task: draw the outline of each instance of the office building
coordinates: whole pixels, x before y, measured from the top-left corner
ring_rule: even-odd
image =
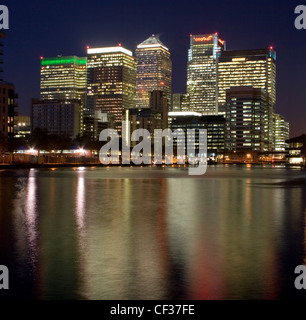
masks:
[[[149,106],[152,111],[156,113],[157,112],[161,114],[161,122],[162,120],[161,127],[162,129],[166,129],[168,124],[168,119],[169,105],[168,96],[164,91],[160,90],[153,90],[150,95]]]
[[[275,127],[274,137],[275,141],[274,142],[274,150],[277,151],[284,152],[288,148],[288,144],[286,142],[289,138],[289,122],[285,120],[285,118],[279,114],[275,114],[274,117],[274,129]]]
[[[136,60],[133,56],[132,52],[120,46],[115,47],[93,48],[88,48],[87,52],[88,56],[88,73],[87,96],[87,108],[88,115],[93,115],[96,111],[100,111],[103,113],[107,113],[114,117],[114,128],[121,134],[122,110],[130,108],[135,108],[136,104]]]
[[[227,94],[228,90],[242,87],[246,87],[256,89],[260,89],[262,93],[262,97],[265,96],[264,100],[265,110],[263,115],[265,123],[261,137],[265,137],[264,147],[262,147],[262,142],[256,141],[256,146],[255,150],[258,150],[258,143],[261,145],[260,150],[273,151],[275,140],[274,134],[275,130],[275,123],[274,119],[276,99],[276,54],[272,47],[268,49],[246,50],[224,51],[220,54],[218,66],[218,96],[219,111],[226,113],[226,117],[231,117],[232,113],[226,112],[226,108],[225,104],[229,102],[227,99]],[[249,146],[250,140],[248,136],[247,141],[243,142],[245,147]],[[249,100],[251,92],[243,91],[247,94],[246,99]],[[229,123],[232,118],[227,118]],[[235,132],[230,136],[235,137]],[[236,144],[233,140],[232,145]],[[239,143],[239,148],[242,146]],[[263,100],[260,104],[262,105]],[[254,140],[251,145],[253,145]]]
[[[80,132],[80,117],[81,103],[79,99],[66,101],[60,100],[42,100],[32,99],[32,113],[31,120],[32,132],[37,128],[39,128],[47,131],[48,134],[53,135],[65,135],[71,138],[75,138]]]
[[[64,101],[80,99],[83,107],[85,103],[87,80],[87,70],[86,65],[87,61],[87,57],[67,56],[65,57],[59,56],[54,58],[41,58],[41,71],[40,94],[40,98],[43,100],[66,100]]]
[[[175,112],[179,112],[182,111],[183,102],[185,94],[178,93],[174,93],[172,96],[172,106],[171,111]]]
[[[172,118],[171,124],[171,128],[173,131],[178,129],[182,129],[186,134],[188,129],[196,129],[196,139],[195,144],[197,150],[199,143],[198,138],[199,140],[198,129],[207,129],[207,145],[208,159],[212,160],[217,161],[221,160],[223,156],[225,144],[225,118],[222,116],[216,115],[218,116],[211,115],[201,116],[203,115],[193,112],[176,112],[171,112],[168,116]],[[186,136],[184,141],[187,141]]]
[[[289,158],[288,157],[289,164],[294,165],[306,165],[306,134],[302,134],[301,136],[295,137],[288,140],[285,142],[288,144],[288,148]]]
[[[226,90],[226,103],[225,107],[226,113],[226,129],[225,148],[229,151],[241,151],[245,150],[256,151],[272,151],[272,143],[269,138],[269,126],[271,126],[268,116],[269,110],[269,100],[267,94],[263,89],[245,86],[247,87],[234,87]]]
[[[272,106],[274,111],[276,100],[276,54],[272,47],[268,49],[248,50],[222,51],[219,58],[218,69],[218,103],[220,107],[226,103],[226,90],[233,87],[250,86],[264,90],[268,95],[269,102]]]
[[[48,58],[41,57],[41,70],[40,93],[40,100],[60,100],[64,104],[71,101],[80,100],[80,117],[79,115],[80,123],[80,132],[82,132],[83,122],[83,111],[86,101],[87,79],[87,57],[67,56],[60,56]]]
[[[2,151],[7,150],[10,141],[14,136],[14,117],[15,111],[14,111],[17,106],[17,101],[18,96],[15,92],[15,88],[14,85],[6,83],[0,83],[0,140],[1,147],[0,148]]]
[[[2,75],[3,71],[2,67],[3,61],[1,57],[3,54],[2,46],[3,47],[2,39],[6,38],[5,37],[5,33],[0,30],[0,151],[7,151],[9,148],[10,140],[14,138],[14,121],[15,109],[17,106],[17,100],[18,96],[15,92],[15,88],[13,84],[3,82],[3,77]]]
[[[145,129],[149,131],[152,138],[153,138],[155,128],[156,129],[161,129],[163,130],[168,128],[168,106],[169,108],[168,100],[165,93],[160,90],[154,90],[150,95],[149,108],[139,108],[125,109],[123,112],[123,120],[130,122],[130,133],[138,129]],[[132,142],[132,146],[137,143]]]
[[[171,98],[172,65],[169,49],[162,43],[157,35],[153,35],[137,46],[135,54],[137,61],[137,81],[136,104],[137,108],[149,108],[150,93],[156,90],[160,90],[164,91],[166,97],[170,108]]]
[[[99,141],[99,136],[102,130],[106,129],[111,126],[111,120],[108,115],[107,113],[103,113],[100,111],[96,111],[94,115],[90,116],[89,115],[84,117],[83,122],[83,132],[82,130],[83,135],[89,137],[90,141]]]
[[[187,101],[182,111],[193,111],[198,112],[204,115],[218,115],[218,57],[225,47],[225,41],[220,39],[217,33],[216,34],[200,35],[190,35],[190,48],[188,51],[187,76]]]

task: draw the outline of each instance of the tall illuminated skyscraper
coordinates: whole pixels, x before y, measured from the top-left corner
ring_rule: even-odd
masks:
[[[275,107],[276,99],[276,54],[272,47],[268,49],[246,50],[224,51],[221,54],[219,58],[218,69],[218,86],[219,96],[218,100],[219,106],[224,105],[226,101],[226,90],[238,86],[251,86],[255,88],[263,89],[269,96],[270,103]]]
[[[53,58],[41,58],[41,73],[40,96],[41,100],[49,100],[53,99],[62,100],[70,100],[77,99],[81,100],[83,107],[85,103],[87,80],[87,70],[86,65],[87,61],[87,57],[67,56],[65,57],[60,56]]]
[[[76,100],[79,100],[79,106],[77,109],[79,113],[78,117],[79,121],[79,127],[78,132],[82,133],[83,121],[83,111],[86,101],[87,75],[87,57],[67,56],[59,56],[55,57],[45,58],[41,57],[41,68],[40,91],[40,99],[42,104],[46,101],[52,101],[50,100],[58,101],[64,105],[75,104]],[[58,109],[58,117],[60,117],[60,112]],[[72,126],[76,125],[74,120]],[[52,105],[56,106],[56,103]]]
[[[115,130],[116,129],[121,133],[122,110],[126,108],[134,108],[136,105],[136,60],[133,56],[132,52],[120,46],[115,47],[93,48],[88,48],[87,52],[88,56],[88,74],[87,97],[87,110],[89,114],[93,114],[97,111],[110,114],[109,116],[113,117]]]
[[[172,64],[169,49],[162,43],[157,35],[153,35],[137,46],[136,52],[137,64],[137,93],[136,104],[138,108],[149,108],[150,93],[156,90],[163,90],[167,99],[169,107],[171,102],[171,92],[172,70]]]
[[[227,93],[229,89],[233,90],[237,87],[243,87],[257,89],[261,89],[266,101],[265,105],[261,113],[256,113],[256,119],[252,119],[253,123],[260,118],[265,125],[260,129],[264,131],[260,134],[264,137],[264,151],[270,151],[274,150],[275,139],[274,138],[275,129],[274,124],[274,118],[276,99],[276,54],[272,47],[268,49],[246,50],[223,51],[219,57],[218,70],[218,88],[219,94],[218,101],[220,110],[229,103]],[[227,113],[226,117],[228,122],[232,121],[231,119],[235,113]],[[243,141],[244,145],[248,147],[249,141]],[[245,109],[245,115],[249,112]],[[248,131],[246,127],[243,131]]]
[[[190,48],[188,52],[187,77],[187,98],[188,102],[184,107],[184,111],[191,111],[198,112],[204,115],[216,115],[218,111],[218,57],[221,51],[224,50],[225,45],[225,41],[220,39],[217,33],[213,34],[197,35],[190,35]]]

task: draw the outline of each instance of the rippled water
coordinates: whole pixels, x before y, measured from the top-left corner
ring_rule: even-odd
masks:
[[[121,168],[117,167],[0,171],[0,265],[8,265],[10,272],[10,291],[0,290],[0,298],[53,299],[261,299],[305,298],[305,291],[299,291],[294,288],[295,267],[306,262],[305,256],[306,232],[305,226],[306,208],[306,172],[299,169],[249,167],[243,166],[210,167],[205,175],[189,177],[186,168],[153,168],[145,167]]]

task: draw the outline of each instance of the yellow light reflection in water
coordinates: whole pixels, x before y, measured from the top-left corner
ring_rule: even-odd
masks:
[[[23,264],[28,258],[31,262],[32,268],[34,268],[37,255],[37,204],[36,195],[37,191],[36,180],[36,172],[34,169],[29,171],[29,174],[27,178],[19,178],[17,183],[18,187],[14,201],[13,210],[16,239],[16,244],[18,255],[18,260]]]
[[[36,202],[36,180],[35,171],[30,171],[29,174],[27,190],[27,196],[25,206],[25,212],[26,222],[28,233],[28,240],[30,248],[32,248],[32,254],[36,254],[37,240],[37,232],[36,225],[37,221]]]
[[[78,174],[78,179],[76,195],[75,204],[76,202],[76,214],[77,224],[79,229],[83,229],[84,225],[85,205],[85,189],[84,172],[82,171],[81,170]]]

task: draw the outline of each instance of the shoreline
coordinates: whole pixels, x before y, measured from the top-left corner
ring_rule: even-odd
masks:
[[[11,169],[40,169],[63,168],[87,167],[140,167],[140,165],[130,164],[113,164],[105,165],[101,163],[65,163],[63,164],[55,163],[33,164],[23,163],[13,164],[0,164],[0,170]],[[208,166],[219,165],[225,166],[228,165],[246,166],[248,165],[265,166],[282,165],[287,168],[291,168],[292,167],[297,168],[306,169],[306,165],[291,165],[284,163],[262,163],[240,162],[233,162],[229,163],[208,163]],[[184,166],[188,166],[188,164],[183,165],[175,164],[142,164],[141,167],[154,167],[173,166],[177,166],[179,167]]]

